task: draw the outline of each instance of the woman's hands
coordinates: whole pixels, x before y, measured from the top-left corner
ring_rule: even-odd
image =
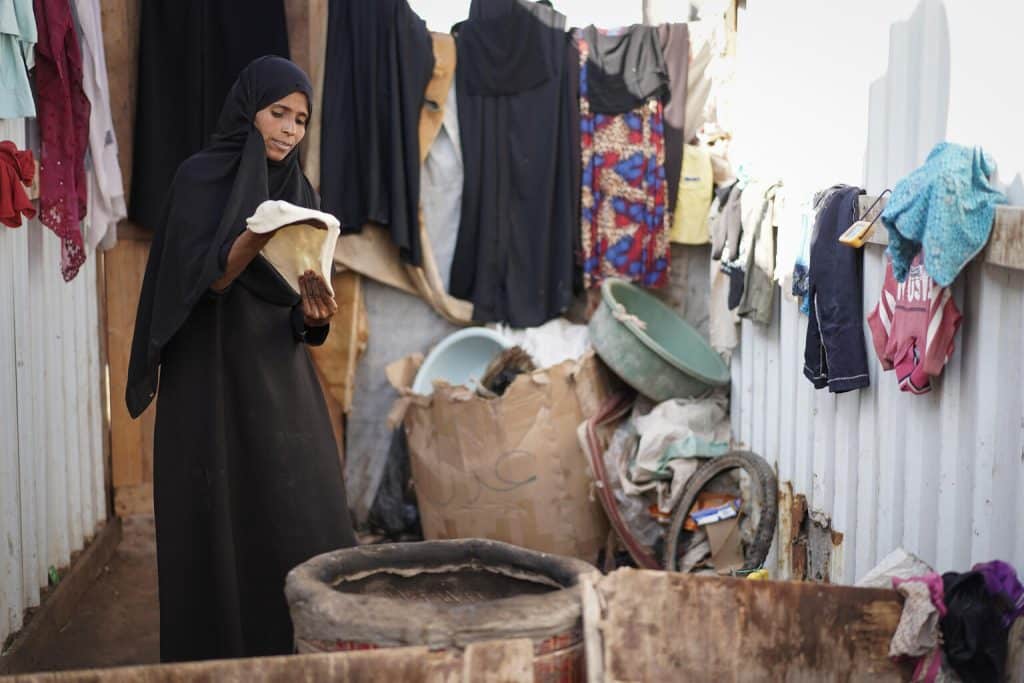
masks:
[[[337,311],[339,307],[331,294],[323,277],[311,270],[307,270],[299,279],[302,306],[305,323],[308,327],[319,327],[329,324],[330,320]]]
[[[299,277],[299,283],[302,308],[305,324],[309,327],[321,327],[329,324],[330,320],[337,311],[338,307],[323,277],[312,270],[308,270]],[[258,234],[246,229],[235,241],[230,249],[224,275],[212,284],[213,291],[223,291],[261,251],[276,233]]]

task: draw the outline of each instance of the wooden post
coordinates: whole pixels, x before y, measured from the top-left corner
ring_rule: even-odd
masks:
[[[726,48],[727,54],[731,56],[736,54],[736,37],[738,30],[738,12],[740,0],[730,0],[726,12],[726,22],[727,44]]]

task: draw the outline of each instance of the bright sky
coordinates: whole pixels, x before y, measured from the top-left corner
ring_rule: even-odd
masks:
[[[567,16],[570,27],[581,27],[592,23],[604,27],[619,27],[642,22],[642,0],[552,0],[554,7]],[[448,32],[452,25],[467,18],[470,0],[409,0],[410,6],[424,19],[431,30],[441,32]],[[679,0],[679,5],[689,5],[683,0]]]

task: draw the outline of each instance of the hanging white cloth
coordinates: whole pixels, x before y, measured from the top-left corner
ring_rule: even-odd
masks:
[[[112,120],[99,0],[74,0],[74,7],[80,27],[83,59],[83,86],[91,107],[89,126],[89,150],[91,161],[88,184],[88,207],[83,229],[86,245],[90,250],[98,248],[105,250],[116,245],[116,227],[118,222],[127,216],[123,181],[118,160],[118,147]]]

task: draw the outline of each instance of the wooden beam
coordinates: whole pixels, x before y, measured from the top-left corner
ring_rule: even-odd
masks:
[[[109,562],[122,537],[121,520],[115,517],[107,521],[91,543],[72,564],[69,571],[55,588],[43,597],[41,606],[33,611],[27,625],[15,637],[11,646],[0,658],[0,676],[37,670],[41,664],[47,660],[47,652],[59,631],[69,623],[80,600]]]
[[[992,232],[988,243],[979,258],[986,263],[1016,270],[1024,270],[1024,207],[1014,206],[997,206]],[[880,215],[888,201],[884,198],[873,210],[867,211],[878,197],[862,196],[859,200],[859,210],[862,220],[871,221]],[[879,220],[875,222],[876,229],[868,243],[887,246],[889,242],[887,227]]]
[[[98,250],[95,254],[96,261],[97,313],[99,353],[99,377],[93,378],[100,383],[101,406],[110,405],[109,358],[109,347],[107,334],[108,324],[106,277],[107,265],[104,252]],[[109,518],[114,512],[112,473],[111,421],[110,410],[102,409],[102,462],[104,477],[104,508]]]
[[[895,591],[802,583],[716,578],[682,574],[621,569],[599,580],[597,585],[605,683],[636,681],[824,681],[870,680],[879,683],[907,681],[907,668],[888,659],[889,644],[901,616],[902,600]]]
[[[101,0],[101,18],[107,67],[111,112],[118,145],[118,153],[126,197],[130,196],[133,144],[133,138],[137,85],[140,12],[142,3],[138,0]]]
[[[344,271],[333,275],[332,279],[338,310],[333,319],[331,332],[322,347],[310,347],[311,355],[320,372],[326,393],[334,400],[344,413],[348,413],[352,406],[355,384],[355,375],[359,359],[368,341],[368,330],[365,324],[365,309],[363,297],[361,276],[351,271]]]
[[[275,683],[289,681],[345,681],[349,683],[390,683],[397,681],[412,683],[526,683],[533,682],[533,649],[527,641],[504,641],[490,641],[471,645],[465,655],[455,651],[432,652],[426,647],[391,648],[352,652],[321,653],[245,659],[221,660],[83,671],[33,674],[14,678],[10,683],[130,683],[205,683],[209,681],[232,683]]]
[[[152,482],[152,445],[155,416],[155,402],[136,421],[130,417],[124,399],[127,382],[127,372],[139,293],[148,256],[149,242],[125,238],[105,254],[107,304],[107,340],[109,359],[111,426],[112,482],[115,489]]]
[[[514,683],[534,680],[534,643],[528,639],[513,640],[472,643],[466,648],[464,656],[463,680],[475,683]]]
[[[726,54],[732,56],[736,54],[737,44],[739,5],[739,0],[729,0],[725,18],[727,42],[726,45]]]
[[[145,481],[139,484],[129,485],[122,485],[114,489],[114,510],[119,519],[137,515],[154,515],[153,490],[153,481]]]

